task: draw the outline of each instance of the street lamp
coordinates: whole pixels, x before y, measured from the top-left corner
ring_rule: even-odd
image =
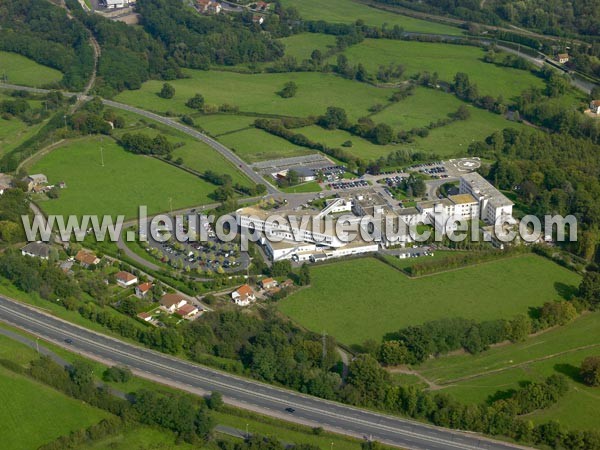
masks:
[[[245,434],[247,440],[249,437],[249,425],[250,424],[246,423],[246,432]]]

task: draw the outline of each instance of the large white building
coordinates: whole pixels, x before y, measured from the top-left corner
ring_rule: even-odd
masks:
[[[253,207],[242,208],[236,211],[237,221],[240,228],[250,232],[260,232],[262,236],[259,242],[271,260],[276,261],[288,259],[299,261],[311,261],[372,252],[379,250],[379,242],[363,240],[360,235],[348,242],[337,237],[335,227],[335,219],[331,220],[328,225],[324,219],[331,214],[349,212],[351,205],[347,199],[334,199],[321,211],[308,210],[298,211],[266,211]],[[276,221],[276,217],[283,220]]]
[[[497,220],[501,219],[511,223],[515,222],[512,213],[513,202],[500,192],[491,184],[475,171],[461,176],[459,190],[460,194],[470,194],[478,201],[479,215],[480,219],[489,224],[495,224]]]

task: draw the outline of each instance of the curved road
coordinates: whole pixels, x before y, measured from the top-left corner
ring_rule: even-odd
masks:
[[[244,161],[231,150],[216,140],[190,127],[184,125],[170,118],[132,106],[110,100],[102,99],[103,104],[111,107],[131,112],[148,118],[180,131],[205,143],[218,152],[232,163],[250,179],[257,184],[265,184],[269,194],[276,194],[281,191],[258,174]],[[17,85],[0,83],[0,88],[28,91],[38,93],[46,93],[50,90],[28,87]],[[66,96],[77,95],[78,101],[91,99],[92,98],[84,94],[63,92]]]
[[[524,447],[488,439],[479,435],[457,432],[404,419],[368,411],[305,395],[235,376],[127,343],[64,321],[39,310],[0,296],[0,320],[15,326],[41,338],[104,363],[126,365],[140,376],[181,388],[190,392],[198,393],[216,390],[221,392],[228,403],[268,415],[311,426],[318,426],[339,433],[360,438],[367,436],[380,442],[409,449],[454,450],[458,449],[467,450],[485,449],[496,450],[511,450]],[[291,407],[296,410],[292,413],[286,413],[285,409]],[[68,338],[73,341],[70,345],[63,341]]]

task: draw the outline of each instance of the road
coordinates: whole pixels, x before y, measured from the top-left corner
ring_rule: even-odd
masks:
[[[257,184],[265,184],[269,194],[276,194],[281,191],[258,174],[244,161],[231,150],[216,140],[190,127],[184,125],[170,118],[128,105],[106,99],[102,99],[104,104],[111,107],[131,112],[148,118],[180,131],[205,143],[218,152],[232,163],[250,179]],[[23,90],[38,93],[46,93],[50,90],[26,87],[17,85],[7,84],[0,83],[0,88],[19,90]],[[68,96],[73,95],[77,95],[79,101],[92,99],[88,95],[80,94],[64,93]]]
[[[109,100],[103,99],[103,103],[108,106],[119,109],[128,111],[146,117],[180,131],[205,143],[214,149],[231,162],[243,172],[253,181],[257,184],[265,184],[269,194],[277,194],[279,190],[254,171],[251,167],[232,151],[214,139],[192,128],[182,124],[170,118],[166,117],[138,108],[132,106]]]
[[[42,311],[0,296],[0,320],[22,329],[43,339],[103,363],[126,365],[139,376],[161,382],[197,394],[216,390],[222,393],[226,402],[236,406],[286,420],[311,426],[320,426],[331,431],[359,438],[367,436],[380,442],[409,449],[450,450],[454,449],[473,450],[477,449],[506,450],[524,447],[492,440],[475,434],[457,432],[404,419],[368,411],[286,390],[255,381],[235,376],[133,345],[61,320]],[[290,414],[284,411],[290,407],[296,411]],[[73,341],[70,345],[63,341],[68,338]]]

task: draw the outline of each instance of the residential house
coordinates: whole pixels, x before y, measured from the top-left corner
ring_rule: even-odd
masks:
[[[34,174],[28,176],[22,179],[27,184],[27,189],[30,193],[35,188],[39,189],[42,186],[48,184],[48,178],[43,174]]]
[[[182,307],[187,304],[187,300],[180,294],[166,294],[162,296],[159,302],[162,308],[169,313],[173,313]]]
[[[590,104],[590,108],[591,112],[596,114],[600,114],[600,100],[592,100]]]
[[[568,62],[569,60],[569,55],[566,53],[560,53],[556,55],[555,60],[560,64],[564,64]]]
[[[293,280],[289,279],[287,279],[279,285],[283,289],[290,288],[294,286],[294,284]]]
[[[85,250],[81,250],[76,254],[75,259],[82,267],[87,268],[97,265],[101,260],[93,253]]]
[[[239,306],[247,306],[256,300],[255,292],[248,284],[244,284],[236,290],[231,293],[231,297],[235,304]]]
[[[42,242],[31,242],[21,248],[21,252],[23,256],[35,257],[46,260],[49,258],[50,249],[49,245]]]
[[[146,283],[142,283],[135,287],[135,294],[137,297],[142,299],[145,298],[147,294],[151,291],[153,284],[150,282],[144,282]]]
[[[221,12],[222,8],[221,4],[213,0],[196,0],[196,8],[200,13],[205,14],[218,14]]]
[[[153,316],[151,313],[147,312],[142,312],[137,315],[137,317],[145,321],[145,322],[149,322],[152,320]]]
[[[180,308],[174,313],[185,319],[189,319],[195,316],[199,311],[199,309],[195,306],[187,303]]]
[[[125,288],[134,285],[138,283],[138,278],[134,275],[128,272],[124,271],[121,271],[116,274],[116,280],[118,285]]]
[[[272,289],[278,286],[278,284],[276,280],[272,278],[265,278],[260,281],[260,283],[262,288],[266,290]]]
[[[252,18],[253,23],[260,25],[261,25],[264,23],[265,17],[261,15],[257,14],[254,14]]]

